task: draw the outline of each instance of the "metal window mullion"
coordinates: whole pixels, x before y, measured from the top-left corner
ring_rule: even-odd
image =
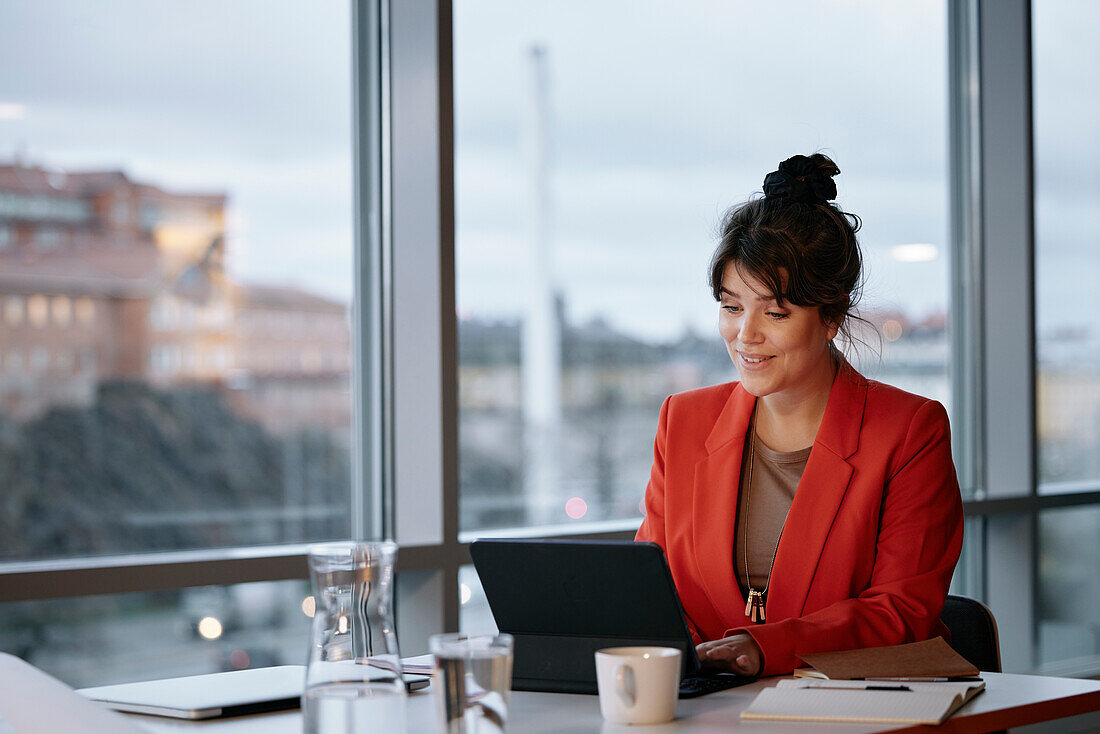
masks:
[[[1037,621],[1035,605],[1037,582],[1035,427],[1033,171],[1031,130],[1030,7],[1028,0],[977,0],[980,158],[981,338],[982,351],[981,380],[985,499],[1008,501],[1026,497],[1019,514],[987,515],[986,573],[989,604],[996,614],[1001,628],[1006,670],[1021,672],[1035,670]]]
[[[379,271],[379,319],[378,323],[380,352],[378,382],[380,412],[378,416],[379,440],[375,448],[379,465],[378,472],[381,515],[378,525],[380,534],[389,539],[396,538],[396,515],[395,396],[394,266],[393,207],[392,64],[391,5],[389,0],[376,0],[379,16],[379,161],[379,200],[380,222],[379,248],[375,258]]]
[[[954,452],[964,497],[981,499],[985,494],[983,402],[980,389],[984,358],[982,322],[982,303],[981,158],[977,4],[975,0],[948,3],[949,95],[950,133],[951,279],[950,331],[952,344],[951,374]]]
[[[392,310],[386,324],[392,329],[392,434],[388,445],[393,454],[393,535],[404,550],[398,554],[436,561],[424,569],[433,573],[406,577],[403,596],[398,605],[412,635],[402,631],[403,650],[425,649],[427,632],[458,628],[458,571],[461,555],[457,540],[457,386],[456,382],[453,226],[453,173],[450,34],[450,3],[438,0],[405,0],[389,5],[390,80],[389,120],[391,244]]]
[[[306,578],[305,548],[301,546],[280,548],[248,548],[232,550],[196,551],[139,556],[120,556],[6,564],[0,572],[0,599],[5,602],[144,592],[191,587]]]
[[[458,631],[460,622],[459,566],[470,562],[468,547],[459,542],[460,495],[458,409],[458,353],[456,307],[456,288],[454,145],[453,7],[451,0],[437,0],[437,29],[439,125],[440,274],[440,297],[441,319],[440,364],[442,391],[441,419],[442,427],[442,498],[443,547],[445,551],[443,629],[447,631]]]
[[[353,82],[354,191],[356,206],[355,228],[354,371],[355,436],[353,458],[352,517],[351,536],[358,538],[381,538],[386,534],[385,511],[388,463],[385,456],[386,438],[386,360],[389,353],[385,339],[387,283],[384,255],[388,241],[386,195],[385,93],[387,89],[385,34],[382,0],[353,0],[353,48],[355,63]]]

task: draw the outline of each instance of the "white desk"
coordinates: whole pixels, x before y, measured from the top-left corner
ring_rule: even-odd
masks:
[[[1026,725],[1100,710],[1100,681],[989,673],[983,673],[987,689],[939,727],[904,727],[876,725],[766,722],[742,722],[739,715],[761,688],[775,684],[777,679],[765,679],[749,685],[693,699],[679,701],[676,721],[665,725],[633,727],[606,724],[600,716],[597,696],[516,692],[511,695],[508,734],[723,734],[740,729],[763,733],[868,734],[875,732],[981,732]],[[299,711],[204,722],[189,722],[142,716],[130,716],[152,734],[194,732],[198,734],[300,734],[302,725]],[[411,695],[408,702],[408,734],[437,734],[437,727],[431,689]]]

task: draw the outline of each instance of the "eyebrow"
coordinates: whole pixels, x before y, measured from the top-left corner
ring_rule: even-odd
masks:
[[[738,294],[731,291],[723,286],[720,288],[720,292],[738,300],[745,300]],[[773,302],[778,304],[778,302],[773,296],[763,296],[753,293],[756,297],[757,302]]]

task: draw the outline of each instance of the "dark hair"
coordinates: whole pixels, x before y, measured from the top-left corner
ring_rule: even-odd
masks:
[[[843,211],[829,200],[836,199],[837,191],[833,178],[841,171],[828,156],[818,153],[808,157],[797,155],[784,161],[764,179],[763,194],[731,208],[724,215],[719,226],[720,241],[711,260],[709,282],[714,298],[720,301],[723,275],[727,264],[734,263],[739,273],[747,274],[764,285],[780,306],[786,301],[799,306],[818,306],[823,322],[837,325],[846,339],[853,338],[846,322],[851,318],[860,320],[855,310],[862,291],[862,258],[856,235],[861,226],[860,217]]]

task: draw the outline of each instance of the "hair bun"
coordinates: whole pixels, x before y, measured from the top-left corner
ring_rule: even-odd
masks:
[[[797,155],[787,159],[780,163],[777,170],[768,174],[764,179],[763,190],[766,198],[786,200],[793,202],[814,204],[825,203],[837,197],[837,189],[832,177],[840,173],[839,169],[831,159],[821,153],[810,156]]]

